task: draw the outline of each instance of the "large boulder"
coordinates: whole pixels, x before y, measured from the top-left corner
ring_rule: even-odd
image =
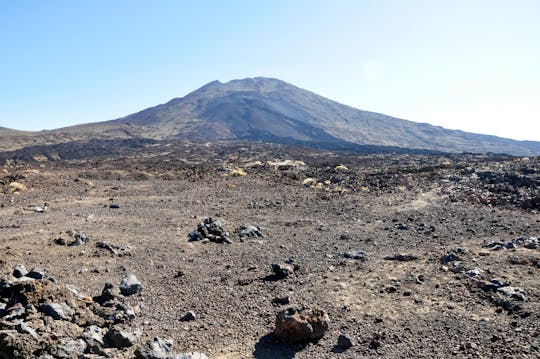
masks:
[[[297,307],[290,307],[278,313],[275,326],[274,333],[282,342],[289,344],[294,344],[311,342],[316,341],[322,337],[329,327],[329,318],[326,312],[317,308],[311,308],[303,306]]]

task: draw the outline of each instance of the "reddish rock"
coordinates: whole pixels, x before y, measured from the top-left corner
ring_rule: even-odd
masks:
[[[282,341],[288,344],[304,343],[319,340],[324,334],[329,326],[329,318],[326,312],[320,309],[301,306],[299,307],[290,307],[278,313],[276,320],[276,326],[273,333]]]

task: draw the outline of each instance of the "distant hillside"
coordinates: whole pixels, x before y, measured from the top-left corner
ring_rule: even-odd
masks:
[[[279,80],[261,77],[225,82],[214,81],[185,96],[116,120],[77,126],[39,133],[42,138],[50,138],[78,140],[90,138],[135,138],[170,139],[185,138],[204,141],[225,140],[246,140],[341,148],[353,148],[362,145],[423,149],[448,152],[506,153],[517,155],[540,155],[540,142],[511,140],[498,137],[445,129],[441,127],[399,119],[377,113],[359,110],[336,102]]]

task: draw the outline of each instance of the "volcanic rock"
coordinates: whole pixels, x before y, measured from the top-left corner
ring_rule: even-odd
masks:
[[[143,286],[141,282],[139,281],[135,275],[131,274],[130,273],[127,277],[123,278],[119,285],[120,291],[123,295],[128,296],[130,296],[139,293],[143,290]]]
[[[288,344],[306,343],[320,339],[329,327],[329,318],[326,312],[317,308],[311,308],[303,306],[297,307],[290,307],[278,313],[275,324],[274,334],[282,341]]]

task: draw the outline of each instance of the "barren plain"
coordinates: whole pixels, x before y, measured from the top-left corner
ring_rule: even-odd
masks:
[[[359,154],[294,148],[278,145],[225,142],[208,144],[181,141],[148,143],[119,152],[78,152],[69,159],[55,160],[49,156],[23,156],[15,161],[7,159],[0,171],[0,269],[1,275],[0,358],[63,357],[134,357],[134,351],[156,336],[173,339],[175,353],[200,352],[211,358],[338,358],[381,357],[395,358],[496,357],[536,358],[540,356],[540,190],[540,159],[494,155],[455,154],[451,155]],[[77,288],[80,310],[94,306],[106,282],[117,287],[123,278],[134,273],[144,288],[135,294],[121,298],[135,312],[129,319],[109,322],[67,315],[55,320],[41,316],[42,306],[12,316],[18,301],[13,299],[17,279],[12,275],[17,264],[44,274],[44,278],[24,281],[44,281],[55,287]],[[277,313],[288,306],[303,305],[321,308],[329,315],[329,327],[320,340],[295,345],[283,344],[273,333]],[[120,322],[124,331],[137,333],[127,346],[104,345],[100,350],[91,349],[88,343],[65,349],[91,325],[100,325],[106,332]],[[219,221],[232,243],[219,243],[209,240],[189,240],[189,235],[206,216]],[[295,263],[295,272],[281,278],[272,273],[273,263]],[[351,340],[350,349],[337,344],[340,334]],[[48,293],[48,302],[61,301]]]

